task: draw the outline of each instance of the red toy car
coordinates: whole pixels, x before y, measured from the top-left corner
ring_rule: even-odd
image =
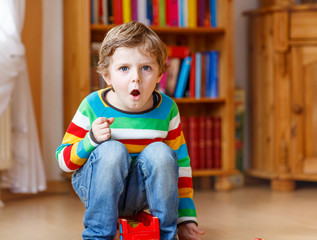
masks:
[[[118,227],[118,228],[120,232],[120,240],[159,240],[160,238],[159,223],[159,219],[145,212],[139,212],[141,213],[125,218],[119,218]]]

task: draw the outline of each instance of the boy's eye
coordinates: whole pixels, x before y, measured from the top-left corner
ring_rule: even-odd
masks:
[[[151,67],[150,66],[144,66],[141,68],[145,71],[147,71],[151,70]]]
[[[124,66],[119,68],[121,69],[119,70],[123,71],[127,71],[128,69],[128,67]]]

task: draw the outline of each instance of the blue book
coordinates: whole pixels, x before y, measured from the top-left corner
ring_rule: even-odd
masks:
[[[209,96],[207,97],[215,98],[219,97],[218,81],[219,73],[219,52],[217,51],[210,51],[209,54],[210,59],[209,60],[210,71],[209,72],[209,80],[208,86],[209,84],[209,90],[208,88]]]
[[[189,78],[191,62],[191,57],[189,56],[183,60],[181,65],[180,70],[177,81],[177,83],[174,96],[176,98],[180,98],[184,97],[185,91]]]
[[[210,72],[210,56],[209,52],[205,52],[203,53],[205,56],[205,97],[210,97],[211,94],[210,93],[209,78]]]
[[[184,0],[178,0],[178,11],[179,19],[178,24],[179,22],[179,27],[184,27]]]
[[[210,0],[210,4],[211,20],[211,26],[213,27],[217,27],[217,0]]]
[[[199,52],[196,53],[195,71],[195,98],[201,98],[201,91],[202,71],[201,73],[202,67],[202,54]]]
[[[148,25],[148,26],[153,24],[153,4],[152,0],[146,0],[146,15],[147,21],[146,25]]]

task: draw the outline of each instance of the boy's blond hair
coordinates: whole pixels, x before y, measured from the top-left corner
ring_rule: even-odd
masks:
[[[161,75],[166,72],[167,68],[167,51],[165,45],[155,32],[143,24],[139,22],[130,22],[117,26],[109,30],[101,45],[99,52],[99,58],[98,67],[97,71],[101,74],[107,75],[111,57],[114,53],[117,48],[122,47],[132,48],[133,47],[144,47],[144,50],[150,53],[157,61],[159,65],[159,74]]]

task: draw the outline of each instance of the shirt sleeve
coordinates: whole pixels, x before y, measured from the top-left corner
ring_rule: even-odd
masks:
[[[190,164],[190,159],[188,153],[186,142],[181,128],[181,124],[179,112],[176,103],[174,103],[171,109],[170,116],[170,122],[169,127],[168,134],[164,142],[174,150],[177,155],[179,168],[179,177],[178,186],[179,200],[178,219],[177,224],[180,224],[186,221],[194,222],[198,224],[197,220],[197,216],[195,206],[193,200],[192,170]]]
[[[91,137],[90,131],[92,122],[96,117],[91,108],[86,98],[80,105],[67,130],[62,141],[61,145],[57,148],[56,153],[56,157],[58,161],[60,167],[63,171],[68,172],[72,172],[84,165],[88,158],[90,154],[99,144],[95,143]]]

